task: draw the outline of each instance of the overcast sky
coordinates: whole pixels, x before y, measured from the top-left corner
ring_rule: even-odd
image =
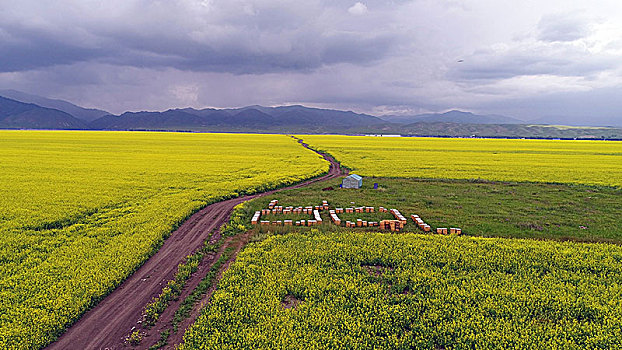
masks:
[[[14,89],[120,113],[127,110],[160,110],[176,107],[231,107],[255,104],[270,105],[294,104],[355,110],[374,114],[434,112],[459,109],[488,114],[503,114],[527,120],[553,116],[569,121],[622,121],[622,4],[619,0],[580,1],[564,0],[484,0],[462,1],[455,0],[377,1],[312,0],[298,1],[272,0],[243,1],[235,0],[73,0],[0,0],[0,89]]]

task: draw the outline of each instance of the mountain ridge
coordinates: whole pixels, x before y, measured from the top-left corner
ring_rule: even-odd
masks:
[[[525,121],[515,118],[498,115],[480,115],[469,112],[462,111],[454,109],[443,113],[431,113],[412,115],[398,116],[400,115],[388,115],[379,117],[387,121],[400,124],[411,124],[421,122],[426,122],[433,123],[440,122],[466,124],[525,124]]]
[[[0,96],[0,128],[9,129],[62,129],[111,130],[179,131],[218,132],[330,134],[399,134],[411,136],[484,137],[508,137],[618,139],[622,138],[622,128],[566,127],[551,125],[536,125],[513,118],[495,115],[482,116],[469,112],[454,110],[443,113],[431,113],[414,116],[376,116],[348,111],[307,107],[300,105],[292,105],[269,107],[254,105],[236,108],[175,108],[164,111],[150,111],[126,112],[119,115],[107,114],[89,122],[84,121],[66,112]]]
[[[0,128],[11,129],[87,129],[87,123],[65,112],[54,109],[42,107],[31,103],[25,103],[0,96]]]
[[[56,99],[52,99],[15,90],[8,89],[6,90],[0,90],[0,96],[21,102],[35,104],[41,107],[59,110],[69,114],[78,119],[89,122],[109,114],[109,112],[103,110],[91,108],[85,108],[64,100]]]

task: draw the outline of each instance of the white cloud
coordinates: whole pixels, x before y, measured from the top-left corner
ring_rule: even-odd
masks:
[[[368,12],[368,8],[367,7],[364,3],[358,2],[351,6],[352,7],[348,8],[348,12],[353,15],[357,15],[358,16],[366,14]]]

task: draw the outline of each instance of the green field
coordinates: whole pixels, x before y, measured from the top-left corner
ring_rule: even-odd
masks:
[[[305,149],[287,136],[168,133],[110,132],[0,131],[0,348],[38,348],[52,341],[60,332],[100,298],[112,290],[154,252],[173,229],[192,213],[209,203],[227,197],[296,182],[325,172],[329,165],[314,153]]]
[[[609,349],[622,347],[622,248],[616,245],[561,242],[542,242],[531,240],[358,232],[321,233],[313,230],[308,232],[271,236],[262,242],[251,244],[240,254],[232,268],[225,273],[217,291],[199,319],[185,335],[183,349],[511,349]]]
[[[396,208],[408,218],[413,214],[417,214],[433,227],[460,227],[467,235],[489,237],[526,238],[622,243],[622,189],[603,186],[479,181],[457,180],[431,180],[388,178],[365,178],[362,189],[355,190],[338,188],[340,180],[316,184],[300,189],[282,191],[272,196],[251,201],[248,206],[249,213],[266,207],[270,199],[278,199],[280,204],[296,206],[319,205],[322,200],[327,200],[331,206],[338,207],[367,206]],[[357,217],[371,222],[393,217],[389,213],[339,214],[341,220],[353,220]],[[421,232],[410,220],[405,231]],[[282,215],[271,215],[266,220],[283,220],[289,218]],[[336,226],[327,223],[321,230],[337,230]],[[332,191],[321,191],[329,185],[337,189]],[[329,223],[329,215],[323,214],[323,221]],[[378,190],[373,189],[374,181],[380,185]],[[376,228],[367,228],[363,230],[372,231]]]
[[[594,184],[614,186],[622,186],[622,142],[610,141],[572,141],[481,139],[403,138],[356,137],[350,136],[306,136],[300,136],[315,149],[324,150],[336,157],[342,164],[365,176],[467,179]]]

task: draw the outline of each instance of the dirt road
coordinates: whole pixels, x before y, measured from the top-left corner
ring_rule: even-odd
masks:
[[[155,296],[159,295],[163,287],[173,277],[178,265],[188,255],[200,248],[229,218],[236,205],[253,198],[270,195],[281,190],[303,187],[315,182],[324,181],[344,175],[339,165],[332,157],[323,155],[331,164],[328,174],[299,184],[258,194],[231,199],[209,205],[193,215],[171,234],[160,249],[123,283],[96,306],[87,312],[56,341],[48,346],[49,350],[72,349],[117,349],[121,347],[125,337],[141,318],[143,309]],[[308,146],[301,142],[304,147]]]

